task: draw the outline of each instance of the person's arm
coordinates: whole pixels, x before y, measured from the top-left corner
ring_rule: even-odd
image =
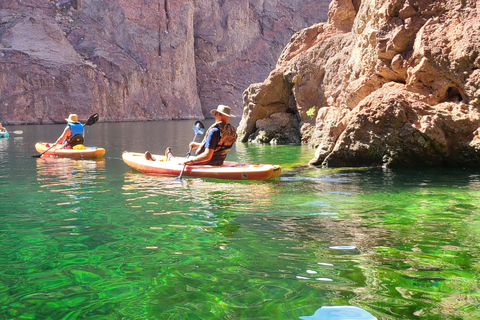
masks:
[[[213,156],[216,147],[220,139],[220,131],[216,128],[212,128],[214,129],[209,130],[207,138],[205,145],[205,149],[202,153],[184,160],[179,163],[181,164],[201,164],[210,160]],[[202,144],[194,142],[191,142],[190,145],[193,148],[197,148]]]
[[[184,163],[182,164],[188,164],[199,163],[209,161],[212,157],[214,153],[214,150],[209,148],[205,148],[205,151],[198,155],[193,157],[191,157],[182,162]]]
[[[64,130],[62,134],[53,145],[53,146],[57,145],[63,141],[69,136],[71,131],[69,126],[67,126]]]

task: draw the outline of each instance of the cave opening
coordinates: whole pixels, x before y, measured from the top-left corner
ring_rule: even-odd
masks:
[[[463,97],[461,90],[459,88],[451,86],[451,87],[448,88],[445,95],[444,101],[449,102],[453,102],[458,103],[464,100]]]

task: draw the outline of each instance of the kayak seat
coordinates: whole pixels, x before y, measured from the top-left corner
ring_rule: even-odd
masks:
[[[68,144],[69,145],[72,147],[76,146],[77,145],[84,144],[84,139],[83,135],[79,134],[73,136],[69,139]]]

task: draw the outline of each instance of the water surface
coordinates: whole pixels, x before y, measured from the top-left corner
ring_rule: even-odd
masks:
[[[479,319],[480,225],[480,174],[478,170],[445,170],[323,169],[305,167],[315,152],[307,146],[236,144],[228,159],[243,162],[280,164],[283,168],[282,177],[271,181],[228,181],[188,178],[178,182],[172,178],[137,173],[121,161],[122,151],[162,153],[169,145],[176,155],[184,155],[193,136],[193,120],[134,123],[98,123],[87,128],[86,145],[106,148],[105,158],[96,161],[48,158],[33,158],[35,141],[53,142],[60,134],[64,125],[10,126],[8,131],[23,130],[23,134],[0,140],[0,319],[295,319],[312,315],[322,306],[355,306],[363,309],[379,319]]]

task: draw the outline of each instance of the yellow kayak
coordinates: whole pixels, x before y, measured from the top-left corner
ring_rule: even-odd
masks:
[[[40,154],[44,152],[43,156],[61,157],[78,158],[97,158],[101,157],[106,153],[104,148],[91,147],[87,147],[74,149],[64,149],[60,146],[55,146],[57,147],[47,150],[52,146],[48,143],[36,143],[35,148]]]

